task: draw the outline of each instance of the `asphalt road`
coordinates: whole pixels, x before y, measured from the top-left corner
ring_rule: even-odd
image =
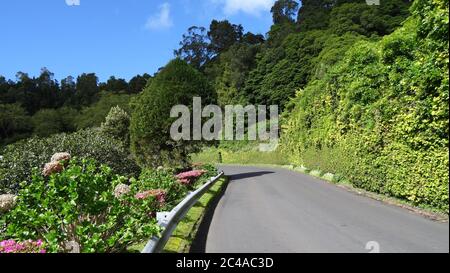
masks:
[[[222,168],[231,179],[227,188],[211,213],[205,234],[204,251],[208,253],[264,253],[268,252],[307,253],[346,253],[371,252],[366,249],[368,243],[376,248],[369,248],[376,251],[378,245],[380,253],[415,252],[449,252],[449,224],[432,221],[402,208],[390,205],[353,193],[321,180],[289,170],[251,167],[235,167],[227,166]]]

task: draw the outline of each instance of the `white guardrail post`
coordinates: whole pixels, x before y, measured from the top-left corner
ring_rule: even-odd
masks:
[[[160,253],[164,248],[167,242],[176,228],[179,222],[183,219],[187,212],[191,209],[209,188],[217,182],[224,174],[222,171],[217,176],[212,178],[200,188],[194,191],[189,193],[187,197],[182,201],[173,209],[169,212],[158,212],[157,215],[158,224],[163,228],[163,230],[160,237],[155,236],[150,239],[141,253]]]

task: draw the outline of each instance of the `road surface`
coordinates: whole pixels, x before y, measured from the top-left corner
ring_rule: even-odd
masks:
[[[208,253],[269,253],[273,252],[302,253],[352,253],[376,251],[392,253],[401,252],[449,252],[449,224],[435,222],[401,208],[383,203],[348,191],[326,182],[300,173],[282,169],[225,166],[221,167],[231,179],[227,188],[211,214],[205,235],[204,250]]]

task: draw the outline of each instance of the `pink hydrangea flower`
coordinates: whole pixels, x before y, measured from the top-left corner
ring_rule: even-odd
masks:
[[[191,182],[191,180],[187,179],[179,179],[178,182],[185,185],[189,185]]]
[[[201,176],[207,172],[204,170],[191,170],[193,171],[184,172],[177,175],[176,176],[176,177],[181,184],[188,185],[192,183],[196,179]]]
[[[207,172],[203,170],[191,170],[193,171],[184,172],[177,175],[176,176],[178,179],[182,179],[197,178]]]
[[[165,204],[166,198],[167,193],[164,190],[158,189],[154,190],[151,190],[135,194],[135,198],[140,199],[142,200],[152,196],[156,198],[156,199],[160,204],[161,206]]]

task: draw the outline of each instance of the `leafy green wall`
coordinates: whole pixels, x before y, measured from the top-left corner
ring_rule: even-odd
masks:
[[[448,134],[449,122],[448,101],[449,97],[448,8],[448,0],[416,0],[411,7],[411,15],[398,30],[378,41],[362,39],[351,47],[336,64],[327,67],[325,60],[317,59],[315,76],[287,105],[288,112],[283,123],[282,149],[292,162],[328,172],[335,172],[347,178],[354,184],[365,189],[406,199],[418,205],[432,206],[448,212],[449,164]],[[319,56],[333,55],[333,47],[325,47]]]

